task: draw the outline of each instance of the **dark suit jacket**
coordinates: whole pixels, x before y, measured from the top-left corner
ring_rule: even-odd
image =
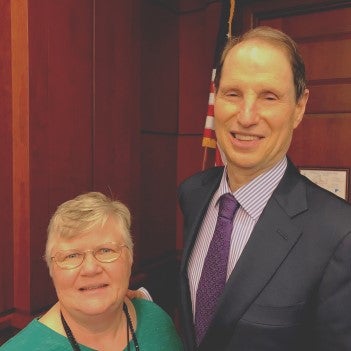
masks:
[[[218,308],[206,335],[198,350],[268,351],[351,351],[351,205],[317,186],[301,175],[289,160],[285,174],[266,206],[254,229],[248,242],[227,283],[223,294],[220,298]],[[184,249],[181,267],[180,285],[181,293],[181,315],[186,350],[195,350],[193,322],[187,271],[188,260],[202,220],[210,200],[219,185],[223,168],[217,167],[195,175],[182,183],[179,189],[180,205],[184,215]]]

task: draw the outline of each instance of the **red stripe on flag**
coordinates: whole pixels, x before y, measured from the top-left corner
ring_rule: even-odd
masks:
[[[204,129],[203,136],[204,137],[209,138],[213,138],[215,141],[215,131],[212,129]]]
[[[213,118],[214,114],[214,105],[208,105],[207,114],[208,116],[212,116]]]

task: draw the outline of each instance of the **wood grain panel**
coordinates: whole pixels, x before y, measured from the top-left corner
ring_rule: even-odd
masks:
[[[0,249],[0,256],[2,260],[0,267],[0,315],[13,307],[13,241],[12,232],[13,228],[12,213],[12,107],[11,100],[12,102],[11,49],[11,12],[10,3],[5,0],[0,0],[0,11],[1,15],[0,28],[0,112],[1,119],[0,128],[0,221],[1,225],[0,230],[0,236],[1,240]]]
[[[178,62],[179,53],[178,46],[178,17],[165,6],[149,1],[142,1],[142,28],[148,29],[142,31],[141,79],[142,81],[141,87],[142,129],[146,131],[166,133],[176,133],[178,128],[178,75],[179,71]]]
[[[178,139],[177,153],[178,157],[177,180],[177,187],[185,179],[194,174],[198,172],[202,169],[202,162],[204,150],[201,145],[202,139],[202,135],[194,136],[188,136],[180,135]],[[178,203],[176,214],[177,221],[176,232],[176,246],[177,250],[181,250],[183,247],[183,218]],[[211,167],[214,163],[212,161]]]
[[[32,260],[31,275],[31,309],[36,312],[51,303],[55,299],[46,267],[41,257],[43,253],[46,239],[46,230],[50,216],[54,211],[57,205],[82,192],[90,190],[92,186],[92,66],[93,1],[87,0],[49,2],[37,0],[32,0],[29,9],[29,25],[30,45],[29,50],[30,74],[30,102],[31,106],[30,131],[30,148],[31,224],[31,256]]]
[[[310,94],[308,103],[307,108],[307,113],[315,113],[319,114],[324,113],[340,113],[349,112],[351,115],[351,84],[328,84],[324,85],[315,85],[309,86]]]
[[[194,174],[199,171],[202,167],[202,163],[203,149],[201,145],[202,139],[202,135],[193,136],[183,135],[178,136],[178,145],[177,150],[178,158],[177,181],[177,185],[186,178]]]
[[[140,8],[135,0],[125,2],[107,1],[96,1],[95,18],[95,88],[94,141],[94,188],[107,194],[111,193],[129,206],[132,211],[136,210],[139,197],[139,190],[140,164],[138,160],[140,156],[140,141],[139,137],[140,123],[140,104],[139,87],[141,82],[140,77]]]
[[[14,277],[14,304],[19,314],[26,313],[30,310],[30,230],[30,220],[29,213],[30,207],[29,190],[29,84],[28,41],[28,13],[27,0],[20,0],[15,2],[11,2],[11,13],[17,14],[11,17],[12,47],[12,124],[13,128],[12,132],[13,150],[13,207]]]
[[[214,55],[219,24],[220,12],[220,3],[213,3],[206,8],[199,8],[198,10],[180,17],[179,36],[179,133],[198,133],[202,134],[207,112],[207,105],[212,71],[214,60]]]
[[[344,114],[306,115],[302,123],[295,131],[292,144],[289,153],[293,160],[300,166],[313,166],[350,168],[351,162],[351,140],[350,136],[351,126],[351,113]]]
[[[351,78],[351,66],[348,59],[351,54],[351,32],[350,37],[330,40],[317,41],[306,43],[300,43],[299,47],[305,62],[308,80],[334,79],[347,78]]]
[[[351,34],[351,24],[350,20],[351,16],[351,7],[341,7],[343,8],[331,9],[327,11],[319,11],[307,13],[299,15],[289,16],[284,17],[283,25],[282,29],[294,37],[297,41],[301,41],[301,39],[310,38],[334,37],[344,34]],[[306,30],[306,25],[308,22],[308,30]]]
[[[142,141],[143,147],[141,165],[143,172],[142,180],[141,184],[142,188],[142,193],[141,206],[139,215],[142,223],[140,236],[136,244],[142,248],[140,252],[141,260],[145,262],[154,260],[170,252],[175,251],[175,231],[176,225],[175,221],[177,200],[176,195],[176,187],[177,165],[176,161],[177,143],[177,138],[166,135],[148,134],[142,136]]]

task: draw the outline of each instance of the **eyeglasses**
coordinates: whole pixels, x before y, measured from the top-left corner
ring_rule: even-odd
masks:
[[[96,260],[102,263],[110,263],[116,261],[121,255],[123,247],[128,247],[125,245],[119,245],[114,242],[107,242],[97,247],[93,250],[80,251],[76,249],[64,250],[59,251],[51,258],[60,268],[70,270],[79,267],[83,262],[86,256],[86,254],[90,252]]]

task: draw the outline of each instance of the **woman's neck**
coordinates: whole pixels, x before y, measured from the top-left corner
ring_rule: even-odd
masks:
[[[74,311],[68,310],[63,306],[58,306],[60,312],[62,313],[66,321],[70,327],[73,333],[81,333],[83,334],[88,333],[94,335],[106,333],[116,332],[121,326],[125,321],[123,310],[123,305],[121,305],[117,308],[106,313],[98,315],[87,315],[78,311]]]
[[[98,350],[123,350],[127,343],[127,323],[121,306],[111,313],[95,316],[87,316],[83,314],[70,313],[61,306],[61,311],[73,335],[77,342]]]
[[[64,336],[66,336],[66,332],[64,331],[60,317],[60,313],[61,311],[73,335],[77,342],[84,345],[95,349],[107,351],[112,350],[123,350],[127,344],[127,323],[125,315],[123,311],[123,305],[119,306],[118,309],[112,311],[107,314],[103,314],[96,316],[89,316],[73,311],[68,311],[61,305],[58,302],[49,312],[52,318],[47,318],[43,317],[40,321]],[[133,321],[135,326],[135,310],[131,311]],[[130,301],[126,301],[130,311],[133,305],[130,302]],[[47,321],[51,321],[51,323],[47,323]]]

